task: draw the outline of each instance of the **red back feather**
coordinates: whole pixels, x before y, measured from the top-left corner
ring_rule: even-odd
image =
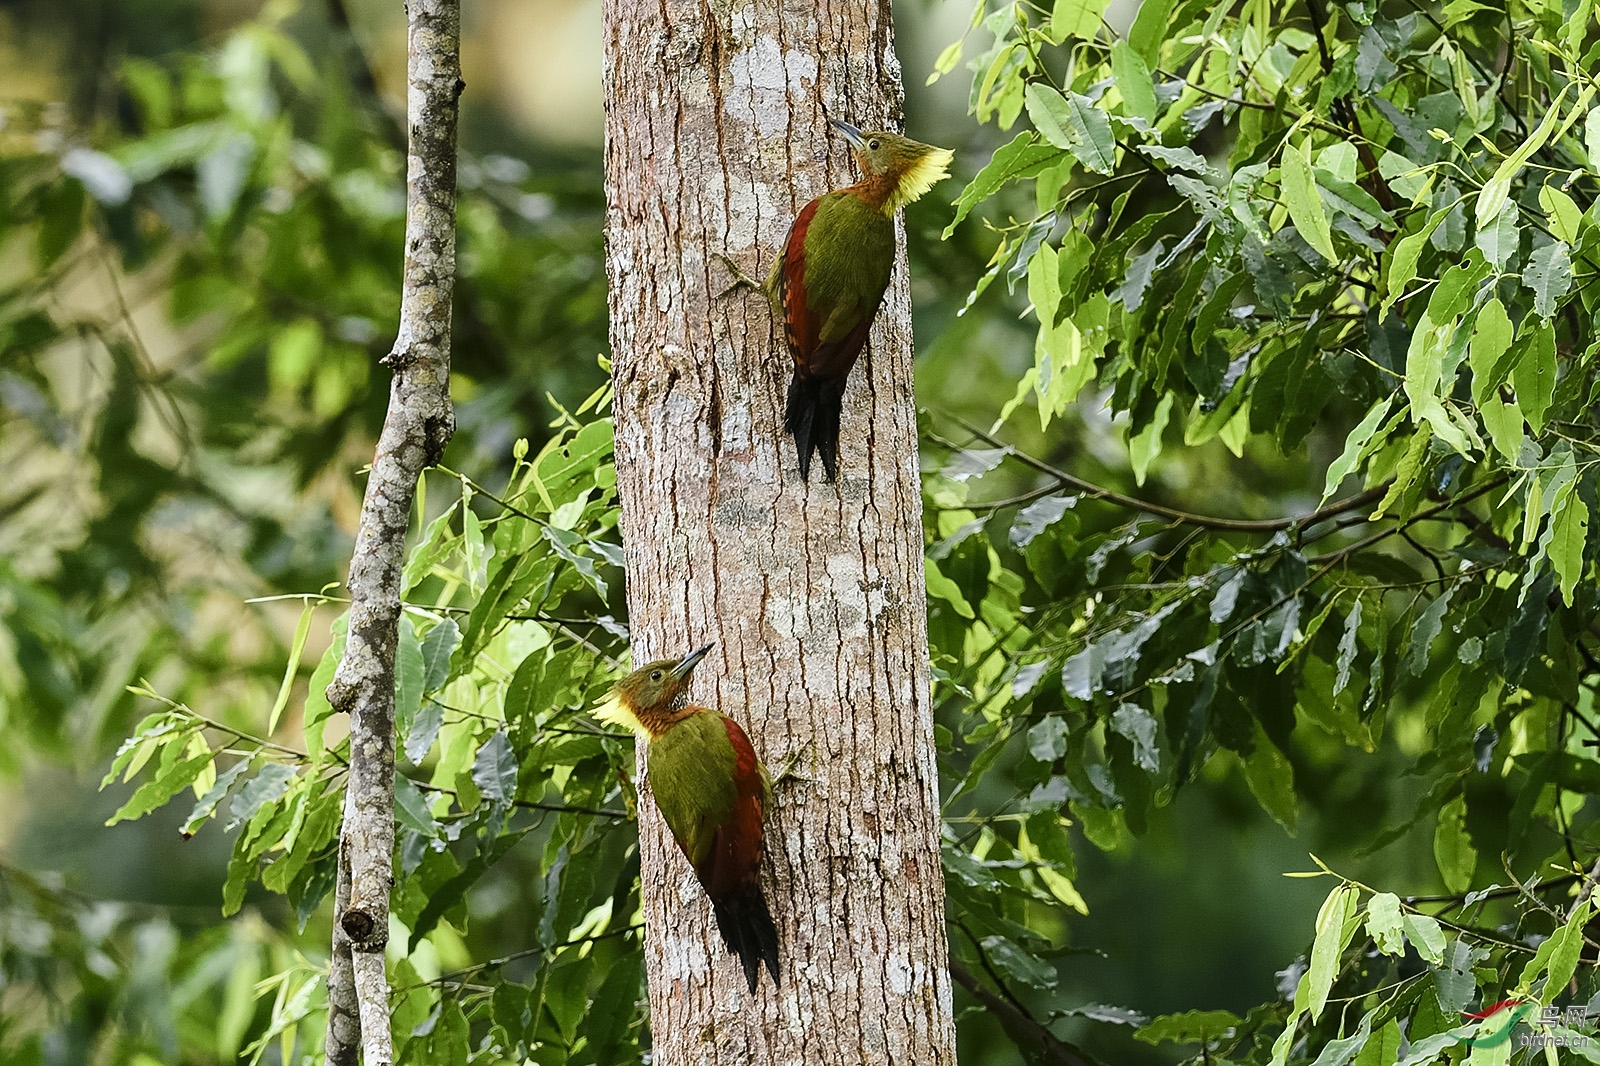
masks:
[[[712,900],[728,900],[759,881],[759,866],[763,849],[763,780],[757,756],[749,739],[736,722],[724,716],[723,720],[735,757],[734,779],[735,800],[726,823],[714,830],[711,847],[696,869],[697,876]]]
[[[820,198],[813,200],[802,209],[791,228],[783,256],[783,266],[780,276],[780,298],[784,313],[786,337],[792,353],[798,363],[804,365],[816,345],[819,326],[818,316],[808,309],[804,279],[806,262],[804,243],[808,230],[820,203]]]

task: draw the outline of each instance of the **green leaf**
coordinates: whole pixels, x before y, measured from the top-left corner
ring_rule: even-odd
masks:
[[[1165,37],[1175,0],[1145,0],[1140,5],[1128,34],[1128,39],[1134,51],[1143,58],[1148,68],[1153,69],[1160,65],[1160,50]]]
[[[1571,246],[1578,242],[1582,221],[1582,212],[1571,197],[1554,184],[1546,184],[1539,191],[1539,201],[1549,219],[1551,230],[1559,240]],[[1600,114],[1598,108],[1594,114]]]
[[[139,818],[165,803],[196,780],[206,768],[212,765],[213,753],[208,748],[186,758],[164,758],[160,768],[151,780],[144,782],[133,795],[105,824],[110,827],[121,821]],[[168,752],[182,752],[183,748],[176,744],[168,746]]]
[[[1375,1036],[1369,1038],[1353,1062],[1352,1066],[1395,1066],[1402,1040],[1402,1034],[1396,1021],[1391,1019]]]
[[[1348,1066],[1363,1048],[1369,1039],[1372,1022],[1376,1011],[1370,1011],[1361,1018],[1355,1032],[1349,1036],[1329,1041],[1314,1061],[1311,1066]]]
[[[544,526],[541,533],[559,558],[570,564],[597,593],[603,602],[609,597],[608,584],[597,567],[594,559],[579,552],[578,548],[587,546],[584,538],[575,532],[550,526]]]
[[[1563,241],[1557,241],[1533,250],[1522,276],[1523,283],[1534,293],[1534,310],[1541,318],[1548,319],[1554,314],[1558,301],[1569,292],[1572,281],[1572,265],[1568,245]]]
[[[1511,349],[1514,332],[1512,324],[1501,301],[1496,297],[1489,300],[1480,310],[1475,320],[1469,347],[1469,362],[1473,377],[1473,396],[1476,403],[1483,405],[1488,398],[1492,398],[1509,373],[1511,362],[1506,357]]]
[[[974,177],[955,202],[955,214],[942,236],[947,240],[975,206],[989,199],[1001,188],[1014,181],[1036,176],[1062,160],[1067,154],[1064,150],[1048,143],[1041,143],[1039,136],[1031,131],[1022,131],[1011,142],[996,150],[990,160]]]
[[[1280,170],[1282,190],[1285,204],[1298,232],[1329,264],[1336,263],[1338,258],[1333,246],[1330,225],[1313,175],[1309,158],[1309,139],[1297,147],[1287,144],[1283,150]]]
[[[286,763],[266,763],[256,776],[249,780],[230,805],[230,820],[226,828],[230,831],[246,821],[251,819],[267,805],[275,802],[285,794],[296,775],[296,769]]]
[[[623,1054],[636,1004],[644,996],[644,952],[635,950],[629,953],[606,969],[604,979],[584,1016],[584,1031],[588,1034],[593,1061],[601,1066],[632,1060],[640,1056]]]
[[[1593,913],[1593,898],[1586,896],[1573,910],[1567,921],[1540,949],[1533,960],[1524,969],[1519,984],[1527,988],[1538,976],[1541,969],[1548,972],[1540,998],[1541,1003],[1549,1003],[1565,990],[1574,973],[1584,947],[1584,927]],[[1542,957],[1548,960],[1547,965],[1541,965]],[[1545,951],[1547,945],[1550,949],[1547,956]]]
[[[1362,600],[1358,595],[1347,617],[1338,647],[1336,669],[1336,677],[1332,693],[1335,697],[1346,688],[1349,682],[1350,672],[1359,648],[1359,633],[1362,617]]]
[[[1466,823],[1467,808],[1465,798],[1458,795],[1440,810],[1433,845],[1434,857],[1442,878],[1449,891],[1459,893],[1469,889],[1477,861],[1477,853],[1467,832]]]
[[[1224,1010],[1194,1010],[1157,1017],[1134,1033],[1135,1039],[1154,1045],[1169,1043],[1210,1045],[1213,1041],[1229,1036],[1243,1021],[1236,1015]]]
[[[103,790],[125,771],[123,780],[128,781],[141,770],[153,753],[172,741],[198,731],[200,724],[183,714],[172,712],[160,712],[145,717],[126,740],[121,744],[110,768],[98,787]]]
[[[1386,275],[1386,293],[1380,305],[1380,314],[1386,314],[1390,307],[1405,293],[1405,289],[1416,276],[1417,264],[1421,254],[1428,245],[1433,233],[1444,220],[1451,209],[1447,207],[1434,212],[1420,230],[1400,239],[1395,245]]]
[[[1368,903],[1367,929],[1379,950],[1385,954],[1398,957],[1404,954],[1405,947],[1401,908],[1398,897],[1390,893],[1376,893]]]
[[[932,86],[942,76],[951,72],[959,62],[962,54],[963,41],[958,39],[940,52],[925,83]]]
[[[451,656],[460,637],[460,630],[454,619],[447,617],[431,629],[421,648],[424,668],[422,692],[427,693],[435,692],[448,680],[451,670]]]
[[[1375,520],[1385,514],[1405,497],[1419,475],[1428,451],[1428,445],[1431,438],[1431,425],[1424,423],[1413,436],[1395,470],[1393,482],[1389,491],[1370,517]]]
[[[451,508],[443,512],[428,525],[419,543],[411,550],[404,567],[402,577],[402,593],[407,596],[457,544],[457,538],[452,534],[451,523],[458,510]]]
[[[406,757],[413,765],[420,765],[427,756],[442,727],[443,709],[442,705],[433,699],[427,699],[420,708],[404,738],[404,749]]]
[[[925,562],[927,592],[930,599],[937,599],[948,603],[960,617],[970,620],[976,618],[973,609],[956,583],[941,572],[937,562],[928,558]]]
[[[1410,630],[1407,645],[1406,670],[1414,676],[1421,676],[1426,669],[1430,658],[1430,648],[1442,630],[1445,614],[1458,586],[1452,585],[1430,603],[1417,618]]]
[[[1326,471],[1324,491],[1318,505],[1326,503],[1344,480],[1356,469],[1359,464],[1376,446],[1373,442],[1373,435],[1392,404],[1394,397],[1392,393],[1374,404],[1358,425],[1348,435],[1343,451]]]
[[[484,592],[470,612],[462,638],[453,655],[453,667],[464,672],[504,624],[507,615],[524,603],[533,589],[545,587],[555,574],[560,560],[542,551],[542,539],[539,544],[516,556],[503,558],[486,585]]]
[[[1115,166],[1115,144],[1108,115],[1094,106],[1088,98],[1075,93],[1065,96],[1047,84],[1035,81],[1028,83],[1025,95],[1027,111],[1037,130],[1050,143],[1058,148],[1067,150],[1089,170],[1106,175],[1113,174]]]
[[[560,704],[559,699],[567,685],[576,657],[574,651],[540,649],[527,655],[518,666],[507,689],[503,705],[503,715],[506,722],[514,726],[541,721]]]
[[[1246,780],[1252,793],[1265,811],[1292,836],[1296,830],[1298,809],[1292,765],[1277,746],[1262,733],[1258,733],[1254,750],[1243,760]]]
[[[333,679],[347,643],[348,611],[335,619],[330,628],[332,639],[309,680],[304,711],[302,717],[305,728],[309,731],[331,716],[334,710],[327,699],[326,692]]]
[[[395,779],[395,813],[397,823],[429,837],[437,832],[437,823],[434,818],[428,801],[414,781],[402,775],[397,775]]]
[[[406,734],[420,706],[423,692],[424,668],[422,647],[417,637],[411,617],[403,612],[398,623],[398,644],[395,663],[395,686],[394,707],[396,728],[400,736]]]
[[[1407,352],[1404,385],[1404,390],[1411,405],[1413,418],[1420,424],[1426,421],[1433,433],[1461,455],[1469,455],[1470,446],[1466,436],[1450,416],[1442,401],[1452,393],[1453,383],[1443,381],[1443,362],[1446,350],[1455,331],[1454,320],[1436,324],[1425,311],[1414,332]]]
[[[276,730],[280,716],[287,705],[307,640],[315,607],[313,602],[308,599],[303,608],[294,633],[288,658],[278,694],[269,716],[266,735],[270,737]]]
[[[1551,533],[1548,554],[1558,577],[1563,600],[1570,607],[1574,604],[1573,593],[1584,572],[1584,558],[1589,526],[1589,515],[1587,506],[1577,491],[1578,482],[1574,480],[1566,483],[1558,492],[1551,509]]]
[[[1408,940],[1424,960],[1433,965],[1438,965],[1442,962],[1446,943],[1444,934],[1438,922],[1430,916],[1406,913],[1401,920]]]
[[[1360,186],[1333,176],[1325,168],[1317,167],[1313,172],[1325,207],[1354,219],[1363,229],[1382,228],[1390,231],[1397,227],[1394,219],[1373,196]]]
[[[1103,15],[1108,0],[1055,0],[1050,20],[1050,35],[1057,44],[1067,39],[1095,40],[1101,29]]]
[[[1477,225],[1481,229],[1498,216],[1507,202],[1512,179],[1516,176],[1535,152],[1541,149],[1549,138],[1561,114],[1561,107],[1570,84],[1563,86],[1540,123],[1518,147],[1502,161],[1495,173],[1479,192],[1475,212]],[[1592,90],[1586,89],[1580,98],[1579,108],[1586,101]]]
[[[1148,773],[1155,774],[1160,768],[1159,750],[1156,743],[1157,721],[1150,711],[1136,704],[1123,703],[1112,713],[1111,722],[1114,731],[1127,739],[1133,747],[1135,765]]]
[[[1316,919],[1316,930],[1307,977],[1307,997],[1304,1007],[1315,1021],[1320,1018],[1338,971],[1340,957],[1354,929],[1353,917],[1357,908],[1357,891],[1352,885],[1341,883],[1326,898]],[[1297,998],[1296,1007],[1301,1006]]]
[[[1520,410],[1535,434],[1541,432],[1545,424],[1545,417],[1552,403],[1556,383],[1557,369],[1554,332],[1549,321],[1534,324],[1526,320],[1523,324],[1523,334],[1518,339],[1516,360],[1511,371],[1511,378]]]
[[[1009,542],[1016,548],[1025,548],[1041,534],[1057,523],[1075,507],[1078,498],[1071,496],[1045,496],[1021,509],[1012,523],[1008,535]]]
[[[1153,122],[1157,113],[1157,105],[1151,73],[1144,59],[1123,40],[1118,40],[1112,45],[1111,58],[1113,74],[1127,114]]]
[[[1497,271],[1505,269],[1517,251],[1521,240],[1521,232],[1518,222],[1519,215],[1515,204],[1506,203],[1497,217],[1488,225],[1479,227],[1474,238],[1475,246],[1482,252],[1487,263]]]
[[[429,1030],[413,1040],[413,1047],[408,1049],[410,1061],[418,1063],[467,1063],[471,1057],[470,1028],[458,1000],[453,997],[444,1000],[438,1009],[438,1014]]]
[[[241,758],[227,770],[220,774],[210,788],[200,797],[180,830],[180,835],[185,839],[192,837],[197,830],[213,816],[217,807],[230,790],[239,776],[253,765],[253,758]]]
[[[485,797],[493,801],[507,801],[515,797],[518,777],[518,764],[505,730],[499,730],[479,748],[472,770],[472,780]]]
[[[1504,403],[1497,396],[1490,395],[1480,406],[1480,417],[1495,449],[1507,462],[1514,463],[1518,460],[1522,446],[1524,418],[1516,402]]]
[[[36,239],[36,263],[41,272],[56,262],[67,249],[76,243],[82,231],[86,199],[83,186],[74,180],[47,183],[39,193],[39,226]]]
[[[1143,486],[1150,465],[1161,452],[1163,434],[1168,423],[1175,394],[1170,391],[1164,393],[1149,424],[1129,439],[1129,447],[1131,465],[1137,485]]]
[[[981,942],[981,949],[985,958],[1007,976],[1037,989],[1047,991],[1056,987],[1059,979],[1055,968],[1048,963],[1027,952],[1010,939],[997,935],[984,938]]]
[[[1065,753],[1069,726],[1064,720],[1056,716],[1051,716],[1043,719],[1028,729],[1027,733],[1029,753],[1037,761],[1044,763],[1052,763]]]

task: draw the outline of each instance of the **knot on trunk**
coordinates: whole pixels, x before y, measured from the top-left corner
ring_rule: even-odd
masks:
[[[387,922],[379,923],[376,915],[363,906],[353,905],[342,914],[339,920],[340,927],[349,939],[353,950],[368,951],[382,951],[387,945]]]

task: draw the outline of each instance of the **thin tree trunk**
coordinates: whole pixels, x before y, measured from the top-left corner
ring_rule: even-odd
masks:
[[[395,369],[388,409],[366,489],[349,580],[351,602],[347,647],[327,694],[333,708],[351,714],[350,761],[336,888],[337,919],[333,936],[325,1055],[330,1066],[353,1066],[358,1040],[366,1066],[387,1066],[393,1059],[385,962],[394,843],[395,663],[405,542],[417,481],[423,468],[438,461],[455,428],[449,389],[451,306],[455,264],[456,137],[460,80],[459,0],[409,0],[407,224],[400,324],[393,349],[384,361]]]
[[[868,349],[846,390],[838,485],[799,481],[793,445],[780,428],[790,362],[763,297],[746,292],[715,298],[730,278],[713,253],[725,252],[764,274],[800,205],[854,177],[844,143],[826,132],[828,116],[880,128],[898,114],[901,94],[886,3],[733,6],[675,0],[606,2],[608,252],[617,426],[617,467],[635,662],[718,643],[696,675],[693,696],[739,719],[774,772],[792,754],[804,779],[782,783],[768,825],[768,895],[779,929],[784,983],[750,993],[712,928],[710,907],[647,798],[641,809],[643,896],[655,1061],[660,1064],[953,1064],[954,1058],[929,682],[908,296],[903,255]]]

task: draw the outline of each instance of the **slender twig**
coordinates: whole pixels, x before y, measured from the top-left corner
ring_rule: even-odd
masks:
[[[1177,523],[1226,532],[1265,533],[1307,529],[1328,519],[1364,507],[1381,499],[1388,492],[1388,482],[1335,502],[1302,516],[1267,519],[1240,519],[1194,513],[1130,496],[1104,487],[1055,467],[1006,443],[956,415],[945,413],[946,417],[980,440],[1001,450],[1024,465],[1055,479],[1060,487],[1070,487],[1088,496],[1147,514],[1170,519]]]
[[[1452,903],[1463,906],[1467,895],[1475,895],[1479,901],[1515,897],[1522,895],[1524,890],[1519,884],[1475,893],[1462,893],[1406,896],[1401,899],[1407,907],[1414,908],[1419,904],[1428,903]],[[1540,882],[1537,888],[1541,890],[1566,886],[1579,879],[1578,874],[1570,874]]]
[[[630,816],[626,811],[611,809],[523,800],[512,800],[511,805],[518,808],[563,813],[571,813],[627,820]],[[413,780],[412,784],[420,790],[459,797],[458,791],[453,788]]]
[[[547,955],[560,949],[593,943],[636,933],[644,928],[643,923],[637,923],[589,936],[581,937],[550,945],[539,945],[457,970],[442,974],[435,979],[406,987],[397,991],[407,991],[413,988],[449,984],[461,984],[466,977],[479,974],[486,970],[499,968],[524,958]]]
[[[1019,1046],[1034,1050],[1039,1056],[1038,1060],[1055,1066],[1095,1066],[1094,1061],[1075,1046],[1060,1039],[1050,1029],[1026,1012],[985,986],[962,964],[953,959],[948,963],[951,976],[988,1010],[993,1013]]]

